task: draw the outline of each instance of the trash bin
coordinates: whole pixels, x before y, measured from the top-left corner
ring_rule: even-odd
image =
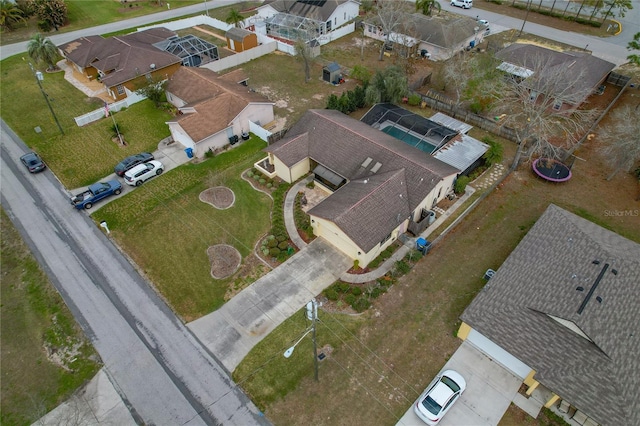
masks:
[[[485,272],[484,276],[484,280],[489,280],[495,275],[495,271],[493,269],[489,269]]]
[[[193,149],[191,148],[187,148],[186,147],[185,152],[188,157],[189,158],[193,158]]]
[[[425,239],[421,237],[416,240],[416,246],[417,250],[421,252],[424,256],[425,255],[429,252],[431,246],[430,242]]]

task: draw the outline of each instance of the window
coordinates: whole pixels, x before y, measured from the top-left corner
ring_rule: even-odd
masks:
[[[338,17],[334,18],[334,25],[337,25],[337,18]]]
[[[530,93],[530,94],[529,98],[531,102],[535,102],[538,96],[538,92],[532,90]]]
[[[345,11],[344,14],[343,20],[346,21],[347,19],[347,15]]]
[[[125,90],[123,85],[118,85],[116,86],[117,92],[120,96],[121,95],[125,94]]]
[[[393,231],[390,233],[381,241],[380,246],[384,245],[384,243],[385,243],[390,239],[391,239]]]
[[[553,109],[557,111],[561,109],[563,103],[560,99],[556,99],[553,105]]]

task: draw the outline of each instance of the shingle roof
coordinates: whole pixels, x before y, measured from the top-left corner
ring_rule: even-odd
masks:
[[[244,40],[245,37],[252,34],[252,32],[245,29],[235,27],[231,27],[225,34],[226,37],[233,40],[240,41]]]
[[[176,56],[158,49],[152,45],[175,35],[173,31],[162,28],[156,28],[121,36],[110,37],[105,39],[100,36],[83,37],[62,45],[58,47],[70,61],[84,68],[92,66],[106,75],[100,79],[106,86],[112,87],[125,82],[156,69],[161,69],[176,63],[180,63],[181,59]]]
[[[421,40],[432,45],[448,48],[455,47],[471,37],[476,33],[475,29],[478,25],[475,20],[467,17],[457,17],[454,19],[444,19],[440,17],[428,17],[419,13],[411,14],[405,22],[408,27],[409,35],[413,31],[417,32]]]
[[[335,110],[309,110],[289,131],[286,138],[268,147],[264,151],[271,152],[287,166],[292,166],[308,157],[351,181],[313,209],[312,213],[327,218],[334,218],[342,230],[363,250],[368,251],[397,226],[398,214],[404,219],[423,201],[442,179],[456,173],[456,169],[386,134]],[[364,235],[360,228],[365,221],[368,234]],[[372,174],[372,167],[380,162],[380,169]],[[361,166],[368,158],[372,159],[366,167]],[[381,203],[373,206],[371,200]]]
[[[540,218],[462,315],[463,321],[536,370],[536,379],[557,394],[604,425],[640,425],[640,334],[636,331],[640,320],[640,245],[551,204]],[[596,281],[598,285],[582,312],[577,313]],[[563,325],[552,317],[573,325],[577,332]]]
[[[536,85],[544,87],[544,81],[548,76],[569,75],[566,80],[567,86],[553,85],[557,93],[566,92],[576,94],[563,100],[574,103],[579,102],[595,88],[605,76],[615,68],[615,64],[596,57],[586,52],[572,51],[561,52],[530,44],[514,43],[496,53],[496,57],[505,62],[534,71],[544,66],[543,75],[536,77],[543,81]]]
[[[246,78],[240,69],[222,76],[206,68],[182,67],[169,80],[166,90],[174,94],[194,108],[196,112],[183,115],[170,121],[179,123],[192,140],[196,143],[228,127],[233,120],[251,103],[259,103],[272,104],[261,95],[238,83]]]
[[[339,5],[352,0],[274,0],[273,2],[265,1],[263,5],[269,5],[274,9],[279,12],[297,16],[325,21],[329,19],[335,10]]]

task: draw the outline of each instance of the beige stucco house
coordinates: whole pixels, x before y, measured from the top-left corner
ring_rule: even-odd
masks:
[[[637,330],[640,319],[640,244],[633,242],[554,205],[550,205],[461,316],[463,322],[458,333],[459,337],[475,345],[491,358],[509,369],[523,380],[529,396],[537,387],[544,387],[552,392],[546,407],[562,402],[560,406],[580,425],[640,425],[640,335]]]
[[[424,211],[431,208],[451,191],[458,170],[399,140],[335,110],[309,110],[302,117],[286,134],[286,138],[266,148],[269,163],[275,168],[274,174],[288,182],[294,182],[312,171],[317,186],[331,195],[308,211],[314,234],[327,240],[364,267],[407,230],[410,220],[420,220]]]
[[[166,88],[167,100],[177,107],[181,115],[167,122],[174,141],[180,143],[196,157],[203,157],[208,150],[212,151],[238,141],[243,133],[247,134],[250,129],[250,122],[259,126],[274,120],[273,103],[261,95],[249,89],[246,85],[247,78],[241,69],[222,75],[205,68],[182,67],[169,81]]]

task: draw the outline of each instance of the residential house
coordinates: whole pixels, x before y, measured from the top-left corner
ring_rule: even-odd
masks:
[[[351,21],[359,15],[359,2],[353,0],[266,0],[263,5],[257,8],[257,15],[253,18],[263,20],[266,24],[266,34],[272,37],[291,41],[295,40],[302,33],[311,29],[320,36],[327,34]],[[263,26],[256,25],[256,31]]]
[[[217,149],[236,142],[242,134],[250,131],[250,121],[256,125],[265,124],[274,120],[273,103],[261,95],[249,89],[246,84],[247,79],[241,69],[222,75],[205,68],[182,67],[170,79],[166,88],[167,100],[179,109],[181,115],[167,122],[172,136],[175,141],[190,149],[192,154],[198,157],[204,156],[207,151]]]
[[[431,60],[445,60],[462,51],[477,45],[484,40],[484,31],[475,20],[464,16],[447,17],[435,16],[431,17],[418,13],[406,15],[398,29],[389,35],[389,40],[402,50],[402,46],[408,47],[411,53],[420,53],[424,51],[423,57],[430,53]],[[364,35],[382,41],[387,41],[386,35],[375,17],[364,23]]]
[[[157,48],[154,44],[159,43],[177,35],[173,32],[164,28],[154,28],[148,30],[125,35],[106,38],[99,36],[89,36],[79,38],[58,47],[61,54],[65,57],[66,61],[80,73],[90,79],[99,79],[104,85],[109,95],[115,100],[121,100],[150,81],[167,79],[181,67],[181,58]]]
[[[640,425],[640,334],[637,330],[640,319],[640,245],[556,206],[551,204],[463,313],[458,336],[470,342],[524,380],[528,396],[540,386],[553,392],[546,405],[550,406],[562,399],[562,405],[580,425]]]
[[[308,211],[315,235],[324,238],[364,267],[402,234],[406,231],[410,220],[419,220],[425,210],[433,206],[451,191],[458,170],[368,125],[335,110],[309,110],[302,117],[286,134],[286,138],[267,147],[268,160],[275,170],[274,174],[288,182],[293,182],[313,171],[316,185],[331,195]]]
[[[236,52],[241,52],[252,48],[258,46],[258,42],[257,35],[250,31],[240,28],[232,27],[227,31],[225,35],[227,42],[227,46],[232,50]]]
[[[538,100],[538,96],[549,96],[555,99],[552,108],[559,111],[576,109],[594,92],[603,84],[611,71],[615,68],[615,64],[596,57],[584,51],[558,51],[532,44],[514,43],[496,53],[496,57],[503,62],[497,68],[521,80],[522,84],[530,90],[532,102]]]

